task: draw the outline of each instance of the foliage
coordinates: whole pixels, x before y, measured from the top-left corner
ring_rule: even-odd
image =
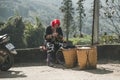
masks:
[[[78,37],[74,38],[70,38],[70,41],[72,41],[74,45],[86,45],[91,44],[91,36],[89,35],[84,35],[82,38]]]
[[[119,44],[120,43],[119,36],[118,36],[114,34],[112,35],[103,35],[99,37],[100,42],[98,43],[102,45],[105,44]],[[89,35],[85,35],[81,38],[78,36],[74,38],[70,38],[70,41],[72,41],[74,45],[86,45],[91,44],[91,36]]]
[[[63,18],[64,16],[63,20],[63,22],[64,20],[63,25],[66,29],[66,35],[67,41],[68,41],[70,30],[70,29],[72,26],[71,27],[73,20],[73,16],[74,10],[73,12],[74,9],[72,4],[72,0],[63,0],[62,5],[60,8],[60,9],[63,14]]]
[[[25,25],[26,25],[25,34],[24,32],[27,43],[27,46],[30,47],[37,47],[41,45],[44,41],[44,36],[43,38],[45,29],[43,26],[40,20],[38,20],[40,19],[36,17],[36,25],[32,25],[30,22],[26,22]]]
[[[119,37],[118,36],[114,34],[115,35],[104,35],[100,36],[100,44],[116,44],[120,43]]]
[[[40,20],[38,19],[40,18],[36,18],[36,24],[34,25],[30,22],[28,21],[24,22],[22,21],[22,17],[20,16],[12,16],[12,17],[8,19],[7,23],[3,25],[3,23],[1,23],[1,29],[0,33],[1,35],[4,34],[8,34],[10,37],[11,42],[15,45],[16,48],[20,48],[33,47],[37,47],[41,45],[44,41],[44,37],[42,36],[44,36],[44,32],[45,30]]]
[[[101,10],[101,14],[100,12],[102,18],[104,18],[104,20],[102,21],[106,22],[107,27],[105,27],[107,32],[109,31],[109,33],[114,33],[119,36],[120,32],[120,25],[119,27],[120,23],[119,24],[120,20],[120,17],[119,19],[120,13],[120,6],[119,8],[120,4],[120,1],[118,0],[106,0],[105,5],[100,5],[102,6],[100,10]]]
[[[25,41],[24,38],[24,33],[23,35],[25,27],[25,26],[23,22],[22,21],[22,17],[20,16],[14,16],[10,18],[9,17],[8,21],[4,26],[4,27],[0,33],[3,34],[8,34],[10,37],[12,44],[13,42],[16,47],[17,48],[21,48],[26,46],[25,42],[23,41]]]
[[[84,22],[83,21],[84,17],[86,16],[83,4],[84,0],[78,0],[77,5],[78,3],[78,6],[76,10],[77,10],[78,14],[78,21],[79,25],[78,23],[80,34],[81,36],[82,32],[82,27]]]

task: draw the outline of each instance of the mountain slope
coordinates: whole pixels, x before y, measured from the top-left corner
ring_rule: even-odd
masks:
[[[26,19],[33,20],[33,18],[37,16],[39,17],[44,21],[48,20],[49,21],[51,20],[49,19],[60,17],[61,14],[60,13],[59,7],[60,7],[61,0],[51,0],[53,1],[49,0],[51,1],[47,0],[0,0],[0,21],[2,21],[6,20],[11,16],[15,15],[16,13],[25,18]]]

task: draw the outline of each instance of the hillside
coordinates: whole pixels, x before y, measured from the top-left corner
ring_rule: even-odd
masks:
[[[16,15],[14,14],[18,14],[23,17],[25,18],[23,19],[32,20],[37,16],[39,17],[44,21],[48,20],[49,23],[49,20],[53,18],[60,17],[61,14],[60,13],[59,7],[61,2],[60,1],[62,0],[51,0],[53,1],[45,0],[0,0],[0,21],[4,21],[6,20],[11,16]]]
[[[10,17],[17,14],[18,15],[22,16],[23,18],[23,20],[28,20],[32,22],[36,21],[35,20],[35,17],[39,17],[44,24],[44,25],[48,25],[52,19],[57,18],[62,18],[62,14],[59,9],[59,8],[61,5],[62,0],[0,0],[0,22],[3,21],[5,21]],[[85,0],[84,6],[85,8],[86,18],[84,23],[83,32],[86,33],[90,34],[91,33],[92,21],[93,17],[92,19],[92,12],[93,0]],[[107,26],[105,20],[101,19],[100,20],[100,27],[105,26]],[[74,8],[76,8],[77,7],[76,2],[79,0],[72,0],[73,2]],[[105,28],[105,29],[102,30],[101,33],[106,31],[108,32],[109,30]],[[74,16],[76,21],[76,16],[77,16],[76,13]],[[104,21],[104,25],[103,23]]]
[[[62,0],[0,0],[0,21],[6,21],[9,17],[14,15],[17,14],[23,17],[24,20],[28,20],[32,22],[34,22],[36,16],[39,17],[44,24],[44,25],[48,25],[52,19],[57,18],[61,18],[62,13],[60,12],[59,8],[61,5]],[[88,0],[85,3],[85,9],[87,10],[86,14],[87,13],[87,18],[88,17],[85,23],[83,31],[86,33],[89,33],[87,32],[91,33],[92,19],[91,21],[92,17],[93,16],[88,16],[91,14],[88,14],[89,12],[87,11],[90,11],[90,9],[89,9],[91,4],[88,3],[92,3]],[[73,2],[73,6],[76,8],[77,7],[76,2],[79,0],[72,0]],[[78,15],[74,15],[75,18]],[[87,6],[88,5],[90,6]]]

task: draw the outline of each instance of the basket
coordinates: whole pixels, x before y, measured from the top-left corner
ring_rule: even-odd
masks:
[[[97,60],[97,54],[96,47],[80,47],[82,48],[78,48],[77,51],[78,64],[81,70],[82,69],[95,69],[96,68]]]
[[[71,68],[74,67],[77,60],[76,48],[72,48],[68,49],[64,49],[62,50],[63,52],[64,57],[65,61],[65,65],[67,68]]]

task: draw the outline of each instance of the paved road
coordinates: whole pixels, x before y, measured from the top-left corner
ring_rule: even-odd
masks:
[[[60,65],[56,65],[56,67],[55,68],[46,66],[45,64],[35,63],[20,63],[22,64],[17,64],[8,71],[6,72],[1,72],[0,70],[0,80],[120,80],[120,64],[118,63],[113,63],[103,64],[99,64],[97,65],[97,69],[93,70],[79,70],[79,68],[77,67],[71,69],[67,69],[64,67]]]

